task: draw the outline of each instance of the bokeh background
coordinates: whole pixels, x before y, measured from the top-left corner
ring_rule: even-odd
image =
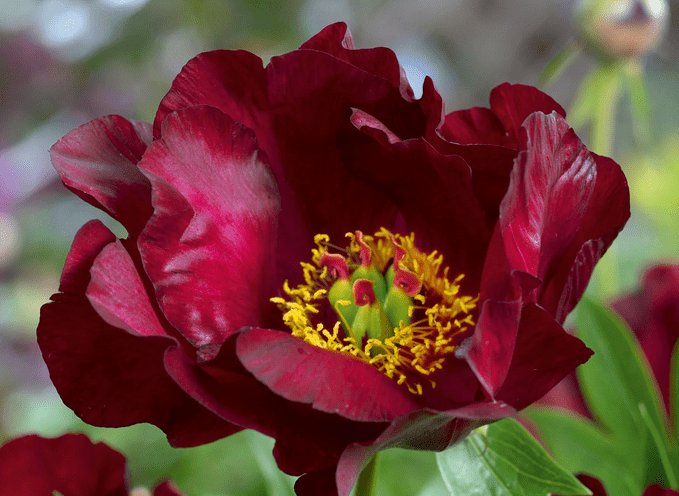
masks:
[[[185,0],[0,0],[0,441],[30,431],[52,436],[68,431],[82,431],[123,451],[129,458],[132,484],[150,486],[160,479],[172,477],[191,495],[292,495],[292,478],[279,473],[271,456],[272,440],[248,431],[201,448],[171,450],[159,429],[146,425],[114,430],[85,426],[64,406],[52,386],[35,340],[40,307],[56,291],[63,262],[76,230],[89,219],[99,218],[121,236],[124,231],[107,217],[69,193],[60,183],[49,161],[48,148],[66,132],[100,115],[119,114],[131,119],[152,121],[157,105],[181,67],[198,52],[220,48],[249,50],[266,59],[295,48],[326,25],[339,20],[347,21],[357,47],[387,46],[396,52],[417,95],[426,75],[431,75],[449,110],[487,105],[490,89],[505,81],[535,85],[547,62],[574,39],[573,1],[557,0]],[[597,298],[610,299],[623,292],[633,291],[640,273],[651,263],[679,259],[679,2],[669,1],[670,21],[662,42],[644,61],[651,120],[647,142],[639,143],[633,132],[629,99],[622,99],[617,109],[616,131],[612,154],[628,175],[633,201],[633,216],[588,289]],[[378,494],[429,495],[445,493],[433,454],[390,449],[380,460]],[[596,57],[581,55],[545,90],[568,110],[585,75],[597,65]],[[587,143],[588,128],[577,129]]]

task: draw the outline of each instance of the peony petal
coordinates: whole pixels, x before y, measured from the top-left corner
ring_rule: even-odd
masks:
[[[296,496],[337,496],[337,487],[335,479],[336,471],[336,465],[332,467],[319,471],[306,474],[297,479],[294,486]]]
[[[336,464],[344,448],[352,442],[374,439],[387,424],[378,422],[354,422],[337,415],[324,413],[314,409],[310,405],[288,401],[277,395],[250,375],[236,359],[235,349],[237,335],[225,342],[220,351],[214,358],[199,365],[192,363],[177,348],[166,353],[166,367],[182,388],[201,404],[228,421],[246,428],[251,428],[276,439],[274,454],[280,469],[289,474],[295,475],[322,470]]]
[[[237,52],[208,52],[190,61],[175,81],[156,117],[156,133],[160,131],[160,122],[172,111],[187,105],[204,104],[215,106],[255,131],[262,150],[266,152],[279,187],[282,206],[279,243],[281,263],[281,281],[287,278],[294,282],[299,272],[298,262],[307,259],[316,233],[326,233],[334,240],[343,239],[345,233],[355,231],[374,232],[393,223],[396,211],[393,205],[374,190],[348,174],[337,150],[336,135],[350,107],[361,108],[386,124],[400,138],[422,136],[427,119],[418,103],[406,101],[397,88],[383,78],[372,75],[329,54],[314,50],[298,50],[280,57],[274,57],[264,72],[259,60],[249,59]],[[242,80],[235,76],[244,73]]]
[[[67,187],[84,200],[108,213],[125,227],[133,238],[141,231],[152,212],[150,182],[137,170],[137,165],[151,140],[151,125],[144,122],[130,121],[116,115],[110,115],[92,121],[70,132],[56,143],[50,151],[53,164]]]
[[[104,426],[120,426],[149,421],[164,430],[175,445],[193,445],[211,441],[237,431],[236,427],[222,421],[190,399],[167,374],[163,366],[163,355],[166,349],[177,346],[177,340],[165,334],[148,299],[142,291],[140,277],[133,272],[133,262],[123,247],[99,221],[92,221],[84,226],[77,234],[67,260],[62,278],[61,291],[52,297],[54,301],[43,306],[38,331],[38,341],[53,382],[64,402],[89,424]],[[100,316],[85,295],[86,288],[88,294],[112,324],[120,324],[123,329],[112,326]],[[130,279],[115,278],[117,270]]]
[[[504,126],[498,117],[489,109],[478,107],[452,112],[446,115],[443,125],[439,128],[439,132],[442,137],[448,141],[464,145],[469,144],[490,144],[504,146],[510,145]]]
[[[414,93],[406,77],[405,72],[401,67],[394,52],[387,48],[381,47],[357,50],[354,48],[353,39],[345,22],[337,22],[326,27],[316,35],[302,45],[300,49],[318,50],[329,54],[364,70],[369,73],[387,80],[395,87],[399,88],[403,98],[409,101],[414,101]]]
[[[553,257],[551,261],[544,260],[546,277],[543,291],[539,298],[539,303],[561,323],[575,306],[584,292],[595,265],[605,252],[630,217],[630,199],[626,179],[620,167],[612,160],[595,154],[591,154],[596,164],[596,180],[587,209],[580,225],[569,246],[561,248],[560,257],[554,249],[547,255]],[[552,233],[559,228],[555,224]]]
[[[418,248],[425,251],[438,250],[444,257],[444,266],[450,266],[452,274],[466,274],[463,283],[467,291],[476,292],[481,269],[490,234],[486,228],[483,210],[471,191],[471,179],[467,164],[459,157],[441,155],[422,139],[395,142],[383,129],[368,121],[362,113],[353,112],[351,123],[337,139],[348,169],[360,179],[373,187],[395,204],[403,214],[407,230],[415,232]]]
[[[517,410],[521,410],[540,398],[579,365],[586,362],[593,353],[582,341],[570,335],[546,312],[536,304],[528,304],[523,309],[512,362],[506,379],[495,397],[513,406]]]
[[[156,296],[165,316],[195,347],[220,343],[242,326],[260,324],[265,313],[271,306],[268,298],[274,292],[271,275],[275,260],[277,216],[280,208],[278,192],[265,157],[259,150],[253,133],[215,108],[201,106],[184,109],[170,115],[163,123],[162,139],[153,143],[140,163],[140,168],[152,182],[155,213],[140,236],[139,247],[146,270],[156,290]]]
[[[289,334],[273,330],[253,329],[239,336],[236,351],[239,359],[245,368],[276,394],[288,400],[303,403],[310,403],[315,409],[329,413],[335,413],[355,421],[381,422],[389,421],[419,407],[412,394],[372,366],[352,357],[319,348]]]
[[[562,254],[575,237],[582,224],[595,188],[597,169],[593,158],[565,121],[555,113],[548,116],[537,112],[527,119],[525,125],[527,140],[525,147],[516,160],[508,191],[500,207],[500,223],[510,267],[544,280],[552,260]]]
[[[185,496],[185,493],[172,481],[164,481],[155,488],[153,492],[153,496]]]
[[[534,87],[525,85],[504,83],[492,89],[490,96],[490,109],[501,121],[511,143],[519,143],[521,134],[520,130],[526,119],[532,114],[536,112],[547,114],[555,112],[565,119],[566,115],[565,110],[549,96]]]
[[[420,410],[403,416],[396,420],[375,440],[367,443],[353,443],[343,452],[338,464],[336,477],[339,496],[348,496],[356,482],[361,471],[370,458],[380,451],[392,447],[437,451],[445,449],[467,436],[473,429],[490,422],[516,415],[516,411],[511,406],[499,401],[495,402],[474,403],[461,408],[443,412],[431,410]]]
[[[11,440],[0,448],[0,495],[40,496],[52,495],[54,490],[66,496],[127,496],[126,463],[124,456],[102,443],[93,443],[83,434],[66,434],[61,437],[50,439],[32,435],[25,436]]]

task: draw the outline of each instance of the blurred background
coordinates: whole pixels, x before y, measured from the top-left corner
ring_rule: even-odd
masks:
[[[52,387],[34,338],[41,305],[56,291],[63,262],[75,232],[89,219],[98,218],[117,230],[102,213],[70,194],[60,183],[50,163],[48,151],[52,144],[70,130],[102,114],[119,114],[131,119],[152,121],[158,103],[183,65],[198,52],[220,48],[250,50],[265,59],[294,49],[326,25],[339,20],[347,21],[358,49],[385,45],[396,52],[418,96],[425,76],[431,75],[449,110],[488,105],[489,90],[505,81],[535,85],[549,61],[575,40],[574,14],[575,2],[566,0],[254,0],[0,0],[0,441],[29,431],[51,436],[67,431],[83,431],[116,447],[129,457],[132,484],[149,486],[161,478],[172,477],[191,495],[241,495],[292,494],[292,478],[279,474],[271,455],[272,441],[249,431],[204,447],[187,450],[170,450],[161,432],[152,425],[110,430],[83,425],[63,404]],[[609,151],[627,173],[633,200],[633,217],[589,286],[595,296],[607,299],[634,288],[640,272],[654,261],[676,260],[679,255],[679,74],[679,2],[670,1],[669,23],[658,46],[643,59],[650,120],[641,140],[632,123],[634,98],[622,98],[616,106],[615,138]],[[433,454],[391,450],[381,460],[377,494],[442,494],[443,488]],[[592,54],[580,54],[545,90],[568,110],[574,104],[581,82],[601,62]],[[589,131],[585,118],[576,129],[587,143]]]

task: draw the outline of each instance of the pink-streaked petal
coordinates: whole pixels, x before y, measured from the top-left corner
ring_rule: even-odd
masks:
[[[465,274],[464,288],[472,292],[477,292],[481,269],[490,234],[486,227],[483,209],[471,191],[471,178],[469,168],[461,157],[441,155],[423,139],[392,142],[387,134],[379,127],[374,127],[360,114],[354,114],[358,119],[345,128],[338,140],[347,168],[359,178],[373,187],[397,206],[405,219],[407,231],[415,232],[416,245],[423,251],[438,250],[444,257],[444,265],[450,266],[451,274]],[[360,130],[355,126],[363,124]]]
[[[302,45],[300,49],[318,50],[329,54],[364,70],[369,73],[385,79],[399,89],[404,98],[410,101],[414,100],[414,93],[393,51],[383,47],[355,50],[352,37],[346,24],[341,21],[328,26]]]
[[[319,348],[283,332],[263,329],[253,329],[239,336],[236,351],[239,359],[246,369],[275,393],[291,401],[311,404],[314,408],[327,413],[335,413],[351,420],[377,422],[390,421],[419,407],[413,395],[373,367],[355,358]],[[278,357],[287,357],[283,361]]]
[[[140,236],[138,244],[146,270],[156,290],[156,296],[165,316],[194,346],[220,343],[242,326],[262,324],[262,317],[271,306],[268,299],[275,289],[271,285],[271,274],[275,267],[277,217],[279,210],[279,195],[265,155],[259,151],[252,131],[235,122],[216,108],[205,106],[184,109],[170,115],[163,123],[162,138],[152,144],[139,166],[152,182],[155,213]]]
[[[353,443],[343,452],[338,464],[336,478],[339,496],[349,496],[361,471],[370,458],[379,451],[393,447],[398,447],[434,451],[442,451],[465,437],[475,428],[491,422],[516,415],[516,410],[502,401],[494,402],[474,403],[461,408],[442,412],[430,410],[420,410],[401,417],[393,422],[378,438],[368,443]]]
[[[502,122],[510,142],[518,143],[520,139],[520,130],[526,118],[537,111],[546,114],[555,112],[565,119],[566,115],[565,110],[549,96],[532,86],[504,83],[492,89],[490,96],[490,109]]]
[[[83,434],[66,434],[56,438],[43,438],[36,435],[27,435],[10,441],[0,448],[0,495],[32,496],[51,496],[54,490],[65,496],[127,496],[126,460],[123,455],[102,443],[93,443]]]
[[[597,169],[593,158],[563,118],[554,113],[550,115],[537,113],[526,119],[525,128],[527,137],[524,149],[516,159],[508,191],[500,207],[500,223],[509,262],[512,269],[519,270],[544,280],[546,272],[552,260],[564,251],[574,239],[586,215],[595,188]]]
[[[64,402],[89,424],[104,426],[123,426],[143,422],[153,423],[165,431],[175,445],[188,446],[209,442],[239,430],[201,407],[182,391],[168,375],[163,366],[163,356],[166,350],[178,345],[177,340],[165,334],[143,289],[138,275],[134,275],[131,258],[109,230],[98,221],[91,221],[78,232],[66,262],[59,293],[53,295],[52,302],[43,306],[38,331],[38,341],[53,382]],[[120,324],[123,329],[112,326],[99,315],[85,295],[86,290],[111,323]],[[126,274],[128,285],[115,277]]]
[[[199,365],[192,363],[177,348],[166,353],[166,366],[177,382],[197,401],[226,420],[246,428],[251,428],[275,438],[274,456],[280,469],[289,474],[295,475],[322,470],[336,464],[342,451],[349,443],[374,439],[388,424],[377,422],[355,422],[337,415],[329,414],[313,409],[311,405],[288,401],[274,393],[245,370],[236,358],[235,347],[237,335],[226,341],[219,353],[212,359]]]
[[[56,143],[50,151],[53,164],[67,187],[85,201],[105,211],[124,226],[131,236],[135,236],[141,231],[152,212],[150,183],[138,170],[137,165],[151,140],[151,126],[147,122],[129,121],[117,115],[110,115],[92,121],[70,132]]]
[[[605,252],[630,217],[630,197],[626,179],[619,165],[612,160],[592,153],[596,169],[596,182],[581,225],[568,246],[557,257],[554,251],[548,254],[554,257],[550,262],[544,261],[546,277],[545,284],[539,299],[540,304],[561,323],[577,303],[584,292],[595,265]]]
[[[588,360],[593,353],[582,341],[568,334],[545,310],[534,304],[528,304],[523,309],[512,362],[506,378],[496,397],[520,410],[536,401],[577,367]]]
[[[168,335],[156,316],[147,292],[130,256],[121,243],[117,241],[104,247],[95,260],[90,271],[91,279],[85,294],[97,314],[110,325],[134,334],[146,336],[164,336]]]

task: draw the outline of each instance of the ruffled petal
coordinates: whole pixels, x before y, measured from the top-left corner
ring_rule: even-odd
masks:
[[[402,96],[409,101],[414,101],[414,93],[406,77],[405,72],[401,67],[394,52],[387,48],[381,47],[355,50],[352,37],[347,26],[344,22],[337,22],[326,27],[316,35],[302,45],[300,49],[318,50],[329,54],[364,70],[369,73],[385,79],[395,87],[399,88]]]
[[[163,366],[163,356],[166,350],[178,346],[177,340],[167,335],[157,319],[147,296],[143,295],[141,278],[135,273],[133,261],[123,247],[99,221],[91,221],[80,230],[68,256],[59,293],[52,296],[53,302],[43,305],[38,332],[38,341],[53,382],[64,402],[84,420],[94,425],[114,427],[143,422],[153,423],[166,432],[175,445],[194,445],[212,441],[239,430],[201,407],[182,391],[168,375]],[[90,302],[88,295],[105,316],[100,315]],[[127,279],[117,278],[118,274],[125,274]],[[115,241],[103,242],[111,237]]]
[[[121,223],[133,237],[139,233],[152,213],[150,183],[138,169],[137,164],[151,141],[151,125],[144,122],[130,121],[116,115],[110,115],[92,121],[70,132],[56,143],[50,150],[52,161],[64,184],[82,199],[106,212]]]
[[[526,119],[535,112],[540,112],[547,114],[555,112],[565,119],[567,113],[559,104],[546,94],[534,87],[525,85],[504,83],[492,89],[490,96],[490,110],[501,120],[510,143],[520,143],[521,135],[520,130]]]
[[[482,266],[490,235],[486,227],[484,211],[472,192],[469,167],[460,157],[441,155],[423,139],[399,141],[380,126],[366,118],[363,112],[353,111],[351,125],[346,127],[338,139],[347,168],[360,179],[373,187],[397,206],[406,222],[406,230],[415,232],[417,246],[424,251],[436,250],[444,256],[444,265],[450,266],[451,274],[466,274],[462,283],[465,289],[473,293],[477,291]]]
[[[60,437],[52,439],[31,435],[24,436],[10,441],[0,448],[0,495],[40,496],[50,495],[55,491],[67,496],[127,496],[126,460],[123,455],[102,443],[93,443],[83,434],[66,434]]]
[[[162,139],[152,143],[140,164],[140,169],[151,179],[155,212],[140,236],[138,243],[144,266],[156,290],[156,296],[166,318],[195,346],[219,344],[242,326],[262,324],[264,315],[271,305],[268,299],[274,292],[271,275],[275,265],[277,216],[280,208],[277,188],[265,155],[260,152],[253,133],[214,107],[200,106],[184,109],[170,115],[163,123]]]
[[[448,141],[464,145],[469,144],[491,144],[503,146],[508,146],[510,143],[504,127],[499,118],[489,109],[478,107],[452,112],[446,115],[444,123],[439,129],[440,135]]]
[[[326,350],[309,344],[284,332],[260,329],[252,329],[241,334],[238,338],[236,350],[239,359],[245,368],[276,394],[290,401],[311,404],[314,408],[327,413],[335,413],[355,421],[379,422],[390,421],[419,407],[412,394],[373,367],[355,358]]]

